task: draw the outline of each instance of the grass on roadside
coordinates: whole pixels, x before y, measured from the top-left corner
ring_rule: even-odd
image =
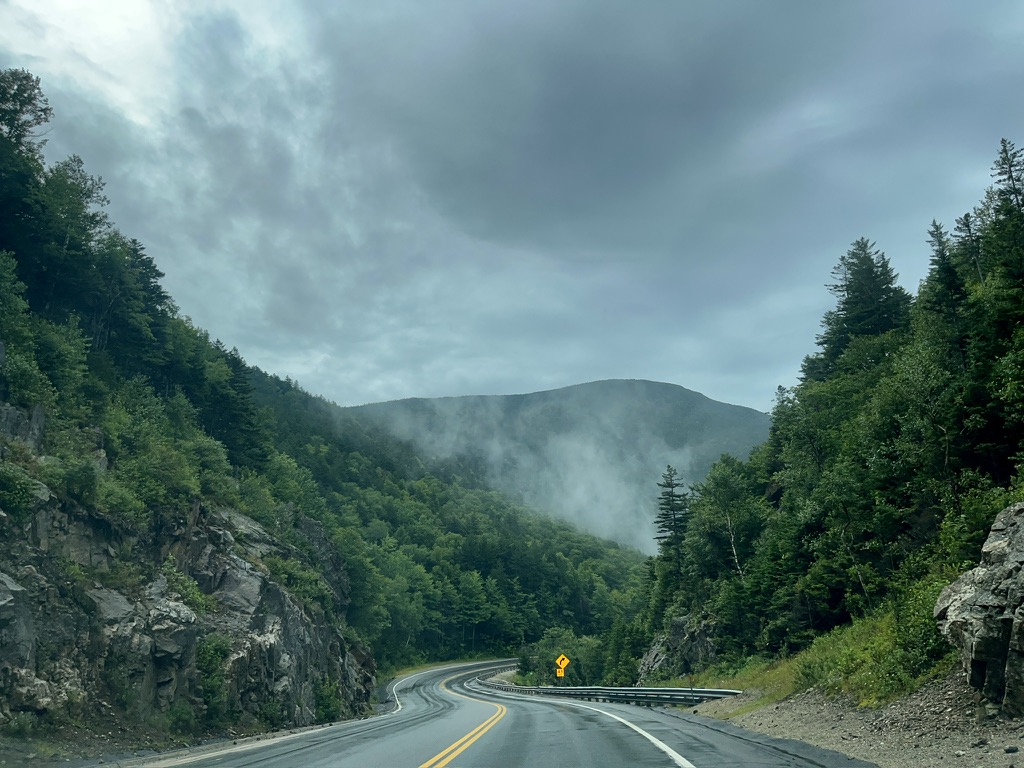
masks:
[[[871,708],[878,707],[918,689],[926,682],[949,673],[956,663],[956,652],[939,636],[931,612],[942,583],[933,579],[924,579],[908,586],[898,598],[891,601],[872,614],[818,637],[810,646],[799,653],[783,659],[749,658],[730,663],[721,663],[692,676],[664,682],[665,686],[723,688],[747,691],[750,695],[734,701],[704,706],[714,715],[727,718],[744,714],[814,687],[830,695],[847,695],[859,706]]]
[[[662,685],[674,687],[721,688],[756,692],[754,698],[745,697],[740,700],[721,700],[714,715],[725,718],[735,717],[779,701],[797,692],[796,675],[796,656],[780,660],[751,657],[746,659],[738,666],[734,664],[718,664],[694,675],[667,681]]]

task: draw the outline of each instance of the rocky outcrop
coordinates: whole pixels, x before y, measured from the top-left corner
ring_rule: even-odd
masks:
[[[982,551],[981,563],[944,589],[936,604],[934,614],[941,632],[959,651],[962,664],[972,686],[980,693],[991,710],[1017,717],[1024,715],[1024,566],[1024,503],[1017,503],[1005,509],[996,517]]]
[[[20,409],[0,402],[0,438],[15,439],[26,444],[37,453],[41,450],[45,420],[44,410],[37,405],[28,415]],[[1,453],[0,458],[4,458]]]
[[[693,616],[682,616],[671,619],[669,631],[656,637],[651,646],[640,661],[638,672],[638,686],[652,680],[676,677],[698,670],[715,660],[716,654],[714,639],[714,626],[711,621]]]
[[[373,659],[320,607],[306,604],[273,579],[261,562],[266,557],[294,558],[297,554],[274,540],[259,524],[236,511],[208,509],[197,503],[177,516],[159,539],[140,536],[104,516],[57,497],[46,485],[33,481],[28,508],[11,515],[0,510],[0,710],[0,726],[15,713],[98,715],[119,714],[132,721],[210,721],[203,717],[215,706],[219,723],[249,725],[307,725],[325,712],[334,717],[366,713],[375,687]],[[348,581],[340,555],[324,549],[319,565],[336,595],[332,615],[343,616],[348,600]],[[32,419],[3,415],[3,427],[27,443]],[[324,547],[327,537],[315,522],[306,522],[313,549]]]

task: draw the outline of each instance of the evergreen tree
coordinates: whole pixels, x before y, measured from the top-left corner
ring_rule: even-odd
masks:
[[[804,380],[825,380],[836,372],[840,359],[856,338],[879,335],[908,326],[911,297],[896,281],[896,276],[886,256],[864,237],[855,241],[831,273],[836,282],[827,287],[838,299],[836,309],[827,311],[822,322],[823,331],[816,339],[822,351],[805,359],[803,367]]]
[[[655,519],[657,533],[656,538],[665,552],[678,552],[680,544],[685,533],[689,507],[689,497],[684,485],[680,480],[676,469],[669,464],[657,485],[661,490],[658,497],[658,510]]]
[[[1000,143],[1000,148],[997,159],[992,168],[992,175],[997,181],[1000,194],[1014,206],[1018,211],[1024,211],[1024,148],[1016,148],[1013,142],[1003,137]]]

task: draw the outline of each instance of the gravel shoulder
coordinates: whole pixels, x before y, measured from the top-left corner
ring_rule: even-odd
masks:
[[[1024,768],[1024,720],[986,716],[983,708],[978,707],[962,672],[957,671],[946,678],[930,683],[911,695],[878,709],[860,708],[844,697],[828,697],[815,689],[749,712],[759,693],[751,690],[731,699],[704,703],[695,709],[698,714],[727,720],[748,730],[780,738],[795,739],[877,764],[881,768],[935,768],[940,765],[955,768]]]

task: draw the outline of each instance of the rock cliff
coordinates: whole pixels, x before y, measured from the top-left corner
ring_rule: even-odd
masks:
[[[935,615],[941,632],[959,651],[962,664],[972,687],[979,691],[991,713],[1000,712],[1016,717],[1024,715],[1024,556],[1024,503],[1017,503],[1005,509],[997,515],[983,548],[981,563],[944,589],[935,605]]]
[[[638,669],[638,686],[655,680],[681,676],[702,668],[716,659],[716,651],[714,637],[714,625],[709,619],[692,616],[673,617],[670,624],[669,631],[657,636],[641,660]]]
[[[116,716],[189,731],[196,723],[251,726],[302,725],[366,713],[374,686],[374,663],[368,652],[346,637],[338,622],[272,579],[263,559],[294,556],[254,521],[230,509],[209,509],[197,502],[160,535],[143,538],[99,514],[55,494],[46,486],[23,475],[18,482],[29,491],[18,510],[0,510],[0,725],[18,715]],[[0,443],[7,449],[36,451],[42,418],[0,408]],[[347,604],[347,578],[338,557],[325,551],[319,562],[340,612]],[[326,541],[316,522],[306,521],[306,536],[314,548]],[[9,463],[3,468],[9,481],[19,470]]]

